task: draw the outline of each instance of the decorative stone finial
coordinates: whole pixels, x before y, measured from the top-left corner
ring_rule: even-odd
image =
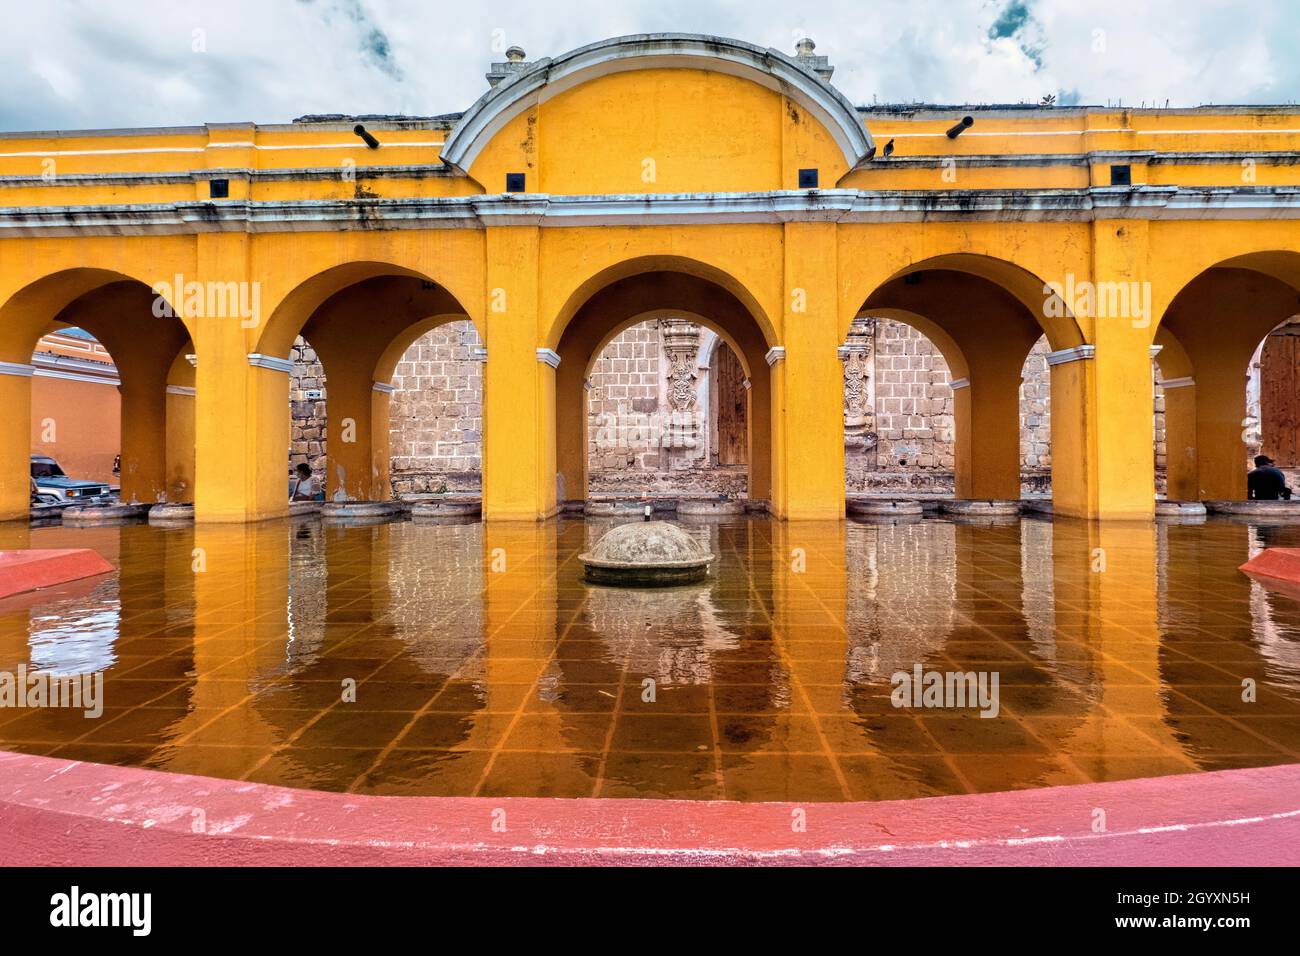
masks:
[[[522,47],[515,45],[508,48],[505,54],[506,58],[505,62],[495,62],[491,64],[491,69],[485,76],[490,86],[495,87],[509,77],[528,68],[532,65],[526,58],[526,52]]]
[[[829,82],[835,68],[829,65],[828,57],[814,55],[816,45],[812,39],[806,37],[799,40],[796,44],[796,59],[803,65],[812,71],[824,81]]]

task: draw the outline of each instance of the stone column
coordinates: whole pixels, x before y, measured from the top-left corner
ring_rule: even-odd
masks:
[[[700,326],[686,319],[669,318],[660,321],[661,340],[665,361],[665,382],[666,402],[661,414],[665,417],[661,422],[663,445],[670,469],[673,462],[698,457],[701,437],[695,414],[697,403],[696,387],[697,379],[696,368],[700,339]]]
[[[844,423],[846,455],[855,454],[869,457],[877,446],[875,411],[874,343],[877,320],[867,317],[860,317],[854,320],[844,345],[838,350],[843,363],[844,396]],[[874,461],[867,459],[865,470],[874,470]]]

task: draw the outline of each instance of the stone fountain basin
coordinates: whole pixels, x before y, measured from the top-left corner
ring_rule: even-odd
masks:
[[[594,583],[638,587],[658,587],[699,582],[707,576],[709,564],[716,558],[701,543],[679,527],[665,521],[623,523],[605,533],[590,550],[579,555],[588,581]]]
[[[629,562],[603,561],[593,559],[588,552],[578,556],[584,565],[586,579],[593,583],[632,587],[658,587],[696,583],[707,578],[709,564],[716,559],[711,555],[701,560],[666,562],[652,566]]]

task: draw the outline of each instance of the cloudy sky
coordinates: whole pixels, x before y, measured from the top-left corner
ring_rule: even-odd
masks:
[[[853,102],[1036,102],[1050,92],[1063,104],[1300,103],[1300,0],[802,0],[796,3],[767,0],[535,0],[523,3],[434,0],[0,0],[6,28],[0,35],[0,130],[182,125],[229,121],[284,122],[306,113],[400,113],[426,115],[463,110],[487,88],[482,73],[511,44],[524,46],[530,59],[557,54],[600,38],[640,32],[684,31],[726,35],[792,52],[796,37],[810,35],[836,68],[834,82]]]

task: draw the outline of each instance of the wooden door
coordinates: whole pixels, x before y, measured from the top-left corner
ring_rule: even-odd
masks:
[[[718,461],[720,465],[745,465],[748,461],[747,432],[747,399],[748,393],[743,384],[745,378],[743,367],[734,353],[725,343],[719,343],[715,352],[715,362],[718,403]]]
[[[1300,464],[1300,377],[1297,366],[1297,344],[1300,340],[1300,335],[1290,331],[1271,335],[1266,339],[1261,358],[1260,381],[1260,416],[1262,451],[1283,467],[1295,467]]]

